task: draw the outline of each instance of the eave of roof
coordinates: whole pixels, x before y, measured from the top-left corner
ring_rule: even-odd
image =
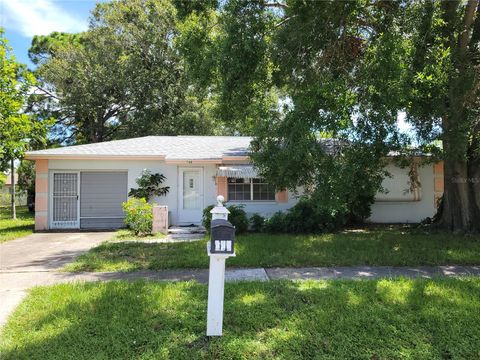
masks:
[[[43,154],[27,153],[24,159],[31,160],[49,159],[68,160],[131,160],[165,160],[165,156],[161,155],[120,155],[98,154]]]

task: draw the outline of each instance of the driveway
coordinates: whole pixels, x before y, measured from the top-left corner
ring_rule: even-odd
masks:
[[[26,237],[0,244],[0,272],[35,272],[52,271],[57,270],[73,260],[77,256],[111,237],[112,233],[108,232],[93,232],[63,233],[36,233]]]
[[[55,271],[61,268],[66,264],[70,262],[77,256],[111,237],[113,233],[108,232],[76,233],[36,233],[26,237],[0,244],[0,328],[4,325],[8,316],[21,301],[26,294],[26,290],[32,286],[48,283],[51,277],[55,276]]]

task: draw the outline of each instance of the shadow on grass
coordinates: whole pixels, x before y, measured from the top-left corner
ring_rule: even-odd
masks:
[[[298,359],[326,358],[339,359],[421,358],[428,359],[477,359],[480,354],[480,331],[479,327],[480,283],[479,279],[410,280],[359,281],[239,283],[226,285],[224,327],[224,337],[210,339],[205,336],[207,287],[196,283],[113,282],[104,284],[66,285],[35,289],[27,301],[21,305],[6,328],[2,359],[164,359],[210,359],[265,358]]]

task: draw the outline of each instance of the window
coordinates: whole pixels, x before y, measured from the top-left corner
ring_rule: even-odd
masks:
[[[232,178],[228,178],[228,199],[232,201],[271,201],[275,200],[275,190],[272,186],[268,184],[262,179],[254,179]]]

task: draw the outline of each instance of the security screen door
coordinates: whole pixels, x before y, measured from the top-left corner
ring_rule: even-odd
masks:
[[[53,175],[52,208],[52,219],[51,228],[79,228],[79,176],[78,172],[55,172]]]

